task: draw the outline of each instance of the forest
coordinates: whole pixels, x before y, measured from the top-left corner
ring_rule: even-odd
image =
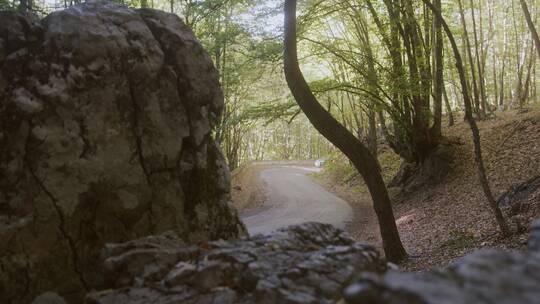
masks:
[[[434,14],[423,1],[360,1],[301,1],[298,16],[299,55],[301,64],[311,89],[325,107],[338,121],[376,152],[376,141],[384,139],[396,153],[408,162],[422,161],[426,153],[436,145],[442,125],[451,126],[463,117],[464,105],[452,48]],[[215,135],[222,146],[232,170],[250,161],[276,159],[314,159],[331,156],[335,149],[309,125],[286,86],[282,65],[283,1],[208,0],[204,1],[155,1],[121,2],[131,7],[145,7],[159,9],[179,15],[200,39],[215,63],[225,95],[226,109]],[[473,117],[480,119],[488,119],[507,109],[522,108],[535,101],[538,83],[535,19],[536,1],[457,0],[453,1],[434,1],[433,5],[440,10],[454,37],[464,64],[467,86],[470,93]],[[49,1],[13,2],[2,0],[0,8],[18,8],[26,6],[41,14],[74,5],[76,1]]]
[[[538,32],[540,13],[539,0],[174,0],[0,0],[0,247],[0,302],[12,303],[178,303],[370,303],[498,303],[538,303],[537,279],[527,268],[540,270],[540,222],[533,223],[540,215],[540,39]],[[498,294],[488,291],[502,284],[513,285],[512,292]],[[405,270],[392,277],[394,267]],[[418,277],[405,271],[422,272]],[[439,274],[431,268],[443,267]]]

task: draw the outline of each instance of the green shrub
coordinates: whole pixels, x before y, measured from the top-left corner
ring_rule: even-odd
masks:
[[[361,177],[350,161],[340,152],[336,152],[327,157],[322,174],[326,178],[331,180],[340,185],[350,187],[360,192],[365,192],[367,190]],[[378,158],[382,173],[383,178],[386,184],[393,178],[399,169],[401,161],[399,156],[392,152],[391,150],[382,148],[380,151]]]

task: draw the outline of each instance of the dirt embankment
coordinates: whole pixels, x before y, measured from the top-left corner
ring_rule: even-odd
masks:
[[[233,204],[240,213],[250,209],[254,209],[262,206],[266,197],[264,181],[260,177],[260,172],[272,165],[257,163],[251,163],[241,166],[232,172],[232,192],[231,190]]]

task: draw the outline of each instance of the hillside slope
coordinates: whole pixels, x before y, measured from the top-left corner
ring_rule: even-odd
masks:
[[[414,257],[402,266],[412,269],[424,269],[431,266],[445,264],[479,247],[493,247],[518,248],[522,247],[526,238],[526,225],[536,216],[540,215],[540,190],[533,190],[523,199],[524,203],[511,208],[506,208],[505,212],[514,230],[520,230],[510,239],[501,239],[479,183],[474,162],[470,129],[466,123],[462,122],[443,130],[444,135],[454,143],[455,157],[450,174],[440,184],[423,187],[411,193],[404,193],[398,189],[389,188],[393,198],[397,222],[404,244],[410,254]],[[515,186],[540,175],[540,109],[535,107],[525,112],[509,111],[497,114],[496,118],[479,122],[486,167],[493,192],[498,197]],[[371,201],[359,178],[343,178],[342,174],[351,174],[342,168],[336,171],[330,165],[330,172],[323,174],[321,178],[328,188],[350,202],[355,208],[356,221],[349,225],[349,232],[358,240],[380,245],[377,224],[371,209]],[[382,162],[386,175],[391,174],[387,170],[395,170],[396,166]]]

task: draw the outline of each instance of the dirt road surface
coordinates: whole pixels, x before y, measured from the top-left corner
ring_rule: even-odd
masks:
[[[310,167],[290,166],[278,166],[264,170],[259,174],[266,186],[267,193],[265,201],[261,207],[254,210],[245,211],[242,215],[242,219],[246,225],[250,234],[266,233],[279,228],[294,224],[313,221],[331,224],[342,229],[352,218],[353,212],[348,203],[326,190],[307,175],[320,169]]]

